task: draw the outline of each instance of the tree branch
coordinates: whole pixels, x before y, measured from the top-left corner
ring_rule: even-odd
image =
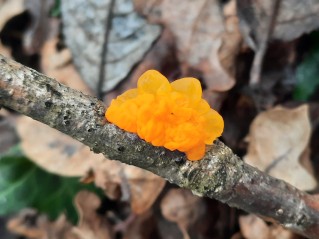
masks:
[[[105,107],[102,102],[92,97],[67,87],[48,77],[0,55],[0,105],[7,107],[33,118],[58,130],[78,140],[87,145],[96,153],[102,153],[109,159],[116,160],[148,170],[181,187],[189,189],[196,195],[214,198],[231,206],[239,208],[280,224],[298,233],[310,238],[319,238],[319,204],[314,197],[302,192],[285,182],[274,178],[243,162],[226,146],[221,142],[217,140],[214,145],[208,148],[204,159],[193,162],[186,159],[185,155],[179,152],[172,152],[162,147],[155,147],[140,139],[137,135],[126,132],[107,122],[104,117]]]

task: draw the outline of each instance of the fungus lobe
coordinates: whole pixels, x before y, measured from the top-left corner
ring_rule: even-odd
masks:
[[[199,80],[192,78],[182,78],[170,83],[167,78],[157,71],[153,70],[148,70],[138,79],[137,88],[129,90],[111,101],[110,105],[105,114],[106,119],[120,128],[129,132],[135,133],[141,138],[155,146],[162,146],[170,150],[178,150],[186,153],[188,160],[199,160],[205,155],[205,145],[211,145],[216,138],[222,135],[224,125],[224,121],[220,114],[214,110],[210,108],[209,104],[202,97],[202,89]]]

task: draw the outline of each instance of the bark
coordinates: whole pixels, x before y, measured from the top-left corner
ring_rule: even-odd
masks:
[[[87,145],[96,153],[103,153],[107,158],[142,168],[152,172],[181,187],[189,189],[196,195],[214,198],[231,206],[239,208],[267,219],[281,224],[285,227],[310,238],[319,238],[319,203],[314,197],[302,192],[285,182],[272,177],[245,163],[220,141],[216,141],[214,145],[208,148],[206,154],[202,160],[193,162],[186,159],[185,155],[179,152],[172,152],[162,147],[155,147],[140,139],[137,135],[123,131],[114,125],[107,122],[104,117],[105,107],[102,102],[92,97],[67,87],[48,77],[0,55],[0,105],[7,107],[29,116],[62,132],[69,135]]]

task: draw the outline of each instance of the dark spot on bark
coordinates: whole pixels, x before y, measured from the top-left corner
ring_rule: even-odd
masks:
[[[67,116],[62,117],[65,119],[63,120],[66,120],[70,117]]]
[[[1,60],[1,62],[6,63],[6,61],[3,57]]]
[[[93,147],[92,150],[93,152],[99,154],[97,153],[102,153],[100,152],[102,151],[97,148]]]
[[[306,220],[307,219],[305,215],[302,214],[302,216],[301,214],[296,223],[298,226],[304,225]]]
[[[24,99],[20,98],[18,99],[17,100],[18,105],[19,104],[23,104],[24,103]]]
[[[94,106],[96,104],[92,102],[91,105],[92,106]]]
[[[91,132],[94,130],[91,128],[90,128],[86,131]]]
[[[189,174],[188,173],[188,178],[189,180],[192,184],[195,183],[195,185],[198,178],[199,173],[200,175],[200,170],[195,168],[196,169],[191,170]]]
[[[81,115],[84,115],[85,113],[85,111],[83,109],[81,112]]]
[[[185,159],[181,156],[182,157],[178,157],[174,158],[175,163],[179,165],[181,165],[185,163]]]
[[[51,94],[53,94],[59,97],[63,96],[62,95],[62,94],[49,84],[46,84],[46,86],[47,92],[51,92]]]
[[[120,146],[116,149],[120,152],[124,152],[125,151],[125,147],[124,146]]]
[[[45,104],[46,108],[50,108],[51,107],[53,103],[50,101],[46,101]]]
[[[2,89],[0,89],[0,98],[5,98],[9,97],[9,95],[7,91]]]
[[[64,120],[64,124],[67,126],[70,125],[70,121],[68,120]]]

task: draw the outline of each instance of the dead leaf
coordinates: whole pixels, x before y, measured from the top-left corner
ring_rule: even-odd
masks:
[[[73,55],[75,64],[84,80],[93,90],[97,90],[99,83],[99,74],[103,44],[107,44],[106,58],[105,71],[106,76],[103,80],[102,91],[108,91],[112,89],[129,74],[135,64],[141,60],[161,31],[159,26],[149,24],[134,11],[132,1],[120,0],[115,1],[114,9],[110,9],[111,1],[90,1],[78,0],[76,1],[62,1],[62,16],[64,27],[65,40]],[[111,29],[107,29],[106,23],[106,19],[109,15],[112,11]],[[105,31],[109,31],[109,35],[108,40],[105,40]]]
[[[7,225],[8,230],[13,233],[27,238],[34,239],[79,239],[78,237],[74,236],[72,232],[71,233],[72,226],[66,219],[65,215],[61,215],[56,221],[52,222],[48,220],[47,216],[39,213],[32,209],[24,209],[16,216],[10,219]]]
[[[11,55],[11,49],[7,47],[2,44],[1,39],[0,41],[0,54],[6,57],[9,57],[10,59]]]
[[[304,237],[299,236],[288,230],[283,228],[282,226],[278,225],[271,225],[270,230],[270,235],[271,233],[270,239],[301,239]]]
[[[245,239],[296,239],[301,238],[301,237],[288,230],[283,228],[282,226],[274,224],[269,225],[265,224],[267,223],[255,215],[251,214],[248,215],[239,217],[239,221],[240,229],[242,234]]]
[[[302,34],[311,32],[319,27],[319,15],[317,14],[319,10],[319,2],[316,0],[301,1],[297,0],[281,0],[275,24],[274,31],[272,32],[271,39],[276,40],[290,41],[302,35]],[[251,48],[256,49],[261,40],[263,34],[267,29],[267,25],[268,19],[273,12],[272,5],[273,1],[271,0],[258,1],[248,0],[237,0],[238,14],[240,21],[240,27],[246,42]]]
[[[114,238],[113,232],[110,225],[106,219],[106,217],[97,213],[97,209],[98,209],[101,203],[100,199],[94,193],[87,191],[81,191],[76,195],[75,200],[75,204],[79,214],[80,219],[78,225],[72,229],[73,234],[77,236],[77,238],[82,239],[109,239]]]
[[[43,45],[41,52],[42,57],[41,60],[41,68],[43,73],[58,80],[59,82],[68,86],[72,88],[80,91],[86,94],[92,95],[93,93],[81,78],[79,74],[75,68],[72,62],[72,57],[71,53],[69,49],[65,48],[59,51],[57,48],[58,41],[57,35],[58,31],[54,36],[46,41]],[[55,21],[56,27],[52,26],[51,29],[57,28],[59,23]]]
[[[245,239],[240,232],[238,232],[233,235],[232,236],[230,239]]]
[[[93,165],[93,170],[95,173],[95,184],[105,190],[106,193],[110,198],[117,199],[119,195],[121,195],[123,200],[130,201],[133,212],[137,214],[141,214],[147,211],[152,205],[162,190],[165,184],[165,180],[158,176],[145,170],[132,166],[123,164],[117,161],[106,160],[102,163]],[[121,193],[119,194],[118,189],[119,185],[121,189]]]
[[[132,166],[123,164],[116,161],[106,160],[102,154],[94,154],[88,147],[66,135],[45,125],[25,116],[21,116],[17,121],[17,131],[21,139],[21,145],[25,154],[35,163],[46,170],[53,173],[65,176],[84,176],[91,172],[97,186],[102,188],[110,198],[117,199],[121,196],[123,200],[130,202],[133,211],[139,214],[144,212],[150,208],[162,190],[165,184],[165,180],[145,170]]]
[[[108,104],[115,98],[119,95],[128,90],[134,88],[136,88],[139,77],[146,71],[150,69],[155,69],[159,71],[164,75],[170,78],[169,74],[173,72],[178,72],[178,63],[177,58],[175,54],[174,47],[174,40],[172,35],[168,30],[164,30],[160,37],[154,45],[150,50],[145,56],[141,63],[137,66],[128,79],[106,95],[104,101]]]
[[[32,161],[49,172],[65,176],[84,176],[93,166],[93,164],[104,160],[104,156],[100,154],[94,154],[88,147],[66,135],[46,125],[25,116],[21,116],[17,121],[16,128],[21,140],[21,145],[24,152]]]
[[[154,232],[155,230],[156,232],[156,223],[155,218],[152,211],[148,211],[138,216],[131,222],[131,223],[128,227],[123,236],[123,239],[134,239],[134,238],[138,239],[149,238],[153,238]]]
[[[270,235],[270,231],[267,225],[263,220],[258,217],[254,215],[250,214],[251,215],[244,216],[240,216],[239,221],[239,223],[242,235],[247,239],[269,239]]]
[[[219,1],[215,0],[199,0],[193,1],[171,0],[155,1],[154,6],[150,7],[151,3],[143,1],[136,0],[136,8],[140,10],[154,21],[160,22],[172,32],[175,37],[177,50],[183,73],[185,76],[192,69],[199,71],[203,74],[205,83],[210,90],[225,91],[233,87],[235,83],[233,66],[236,54],[240,46],[241,38],[238,28],[236,14],[235,1],[231,1],[222,8]]]
[[[14,128],[14,123],[10,122],[13,121],[13,116],[8,111],[4,109],[0,109],[0,155],[6,152],[12,147],[18,143],[19,139],[16,132]]]
[[[302,190],[311,190],[315,188],[317,184],[313,176],[300,165],[300,158],[304,150],[306,150],[310,138],[311,130],[308,113],[308,105],[304,105],[294,109],[287,109],[279,106],[259,114],[254,120],[251,125],[248,138],[249,142],[248,153],[243,159],[248,163],[264,171],[277,178],[282,179]]]
[[[50,12],[54,4],[55,0],[24,0],[24,5],[31,17],[31,22],[27,29],[24,33],[23,40],[23,50],[30,55],[34,54],[39,52],[48,35],[50,35],[50,30],[52,30],[48,27],[50,24]]]
[[[8,21],[15,16],[21,14],[24,10],[25,12],[24,1],[26,0],[4,0],[0,2],[0,32]]]
[[[8,230],[16,234],[32,239],[98,239],[110,239],[114,238],[112,229],[105,216],[97,214],[97,210],[101,203],[99,198],[95,194],[88,191],[80,191],[75,198],[75,204],[80,218],[77,226],[73,226],[67,221],[65,216],[61,215],[56,221],[52,222],[48,220],[47,216],[38,213],[32,209],[24,209],[15,217],[10,220],[7,225]]]
[[[0,32],[8,21],[17,16],[25,12],[27,12],[30,18],[30,22],[27,27],[27,28],[23,33],[22,42],[24,53],[31,55],[38,53],[42,45],[50,33],[50,29],[48,26],[50,22],[50,18],[49,13],[54,4],[54,0],[47,0],[43,1],[39,0],[5,0],[0,3]]]
[[[182,233],[183,233],[184,239],[190,238],[188,231],[189,227],[195,223],[205,212],[205,206],[203,202],[202,198],[196,196],[192,194],[189,190],[181,189],[171,189],[164,197],[161,202],[161,211],[164,217],[168,220],[177,223]]]

